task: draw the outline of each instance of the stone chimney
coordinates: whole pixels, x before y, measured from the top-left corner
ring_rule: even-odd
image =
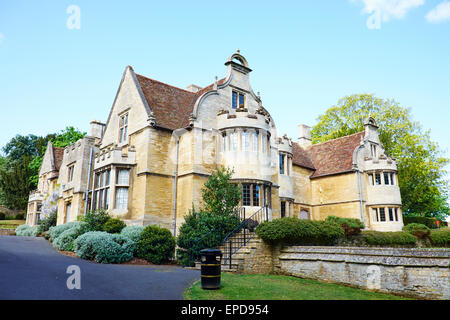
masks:
[[[308,147],[312,145],[310,129],[312,129],[310,127],[304,124],[300,124],[299,126],[298,124],[299,132],[298,144],[303,147]]]
[[[97,120],[95,120],[90,122],[91,129],[90,136],[94,137],[95,138],[95,142],[98,143],[101,139],[103,135],[105,127],[105,124],[104,124]]]
[[[191,92],[194,93],[195,93],[201,90],[203,88],[193,84],[188,85],[190,86],[187,86],[186,90]]]

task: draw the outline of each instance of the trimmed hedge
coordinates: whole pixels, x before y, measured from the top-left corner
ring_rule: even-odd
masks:
[[[316,221],[300,219],[292,217],[283,218],[261,223],[256,229],[256,234],[266,242],[274,244],[275,243],[282,243],[294,245],[331,245],[336,244],[339,239],[345,237],[343,229],[337,224],[324,221]]]
[[[50,237],[51,242],[52,241],[55,239],[65,231],[75,226],[76,225],[82,223],[79,221],[75,221],[73,222],[69,222],[65,224],[61,225],[54,226],[49,228],[49,232],[48,233]]]
[[[31,236],[36,237],[40,234],[40,230],[39,226],[30,226],[26,224],[25,224],[18,226],[15,230],[16,236]]]
[[[130,239],[121,235],[108,233],[101,231],[92,231],[80,235],[74,242],[74,250],[78,257],[88,260],[93,260],[99,263],[119,263],[128,261],[133,258],[133,253],[135,250],[136,244]]]
[[[363,229],[364,228],[364,224],[358,219],[352,218],[343,218],[335,216],[328,216],[325,220],[326,222],[338,224],[343,230],[346,236],[355,235],[360,234],[362,228]]]
[[[57,249],[65,251],[73,251],[74,249],[74,242],[76,238],[86,232],[87,232],[87,224],[84,222],[79,222],[70,226],[72,227],[68,229],[63,232],[57,237],[53,240],[53,246]]]
[[[416,241],[417,241],[416,237],[409,233],[401,231],[397,232],[391,232],[369,231],[362,231],[363,242],[368,245],[379,246],[412,246],[416,245]]]
[[[439,246],[446,247],[450,246],[450,228],[440,228],[442,229],[433,230],[431,231],[430,236],[433,246]]]
[[[426,226],[422,224],[415,223],[411,223],[403,227],[403,231],[408,232],[413,235],[420,239],[425,239],[429,237],[430,233],[431,230]]]
[[[426,226],[431,229],[435,229],[438,228],[436,224],[436,221],[438,221],[438,219],[429,217],[413,216],[403,216],[403,222],[405,226],[409,224],[414,223],[422,224]],[[448,226],[447,222],[445,221],[439,220],[440,225],[442,227]]]
[[[109,233],[119,233],[123,230],[122,229],[126,227],[126,224],[121,219],[115,218],[111,218],[104,223],[103,227],[103,231],[105,231]]]
[[[121,235],[129,238],[135,242],[137,243],[141,238],[142,233],[145,227],[143,226],[126,226],[126,227],[122,229],[120,233]]]
[[[158,226],[151,225],[146,227],[145,227],[141,235],[141,239],[137,242],[137,249],[136,251],[137,257],[142,258],[152,263],[157,264],[161,264],[170,260],[174,255],[175,247],[176,243],[174,238],[171,233],[168,229],[158,227]]]

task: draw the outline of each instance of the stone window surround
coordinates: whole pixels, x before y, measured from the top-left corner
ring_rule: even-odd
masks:
[[[221,148],[222,152],[235,151],[256,152],[264,152],[270,155],[270,134],[261,129],[257,128],[249,128],[239,127],[232,129],[226,129],[221,132],[222,139],[221,140]],[[243,142],[243,132],[249,132],[249,141],[248,149],[244,151]],[[236,151],[232,147],[233,145],[231,135],[236,133]],[[257,141],[258,145],[255,151],[254,141]],[[253,139],[256,135],[257,140]],[[263,144],[266,143],[266,145]]]
[[[370,186],[382,186],[380,185],[389,186],[398,186],[398,183],[397,172],[393,170],[377,170],[373,171],[369,171],[367,172],[368,180]],[[380,184],[376,184],[376,178],[375,174],[379,174],[381,183]],[[389,184],[386,184],[384,175],[385,173],[389,173],[388,179]],[[393,179],[393,184],[392,182]]]
[[[244,92],[240,90],[236,89],[234,89],[232,90],[231,99],[232,99],[231,104],[231,109],[234,110],[241,108],[245,108],[246,102],[246,96]],[[233,102],[234,100],[234,96],[236,93],[236,107],[235,107]],[[240,97],[243,97],[243,100],[242,107],[240,103],[239,103]]]
[[[238,184],[241,191],[243,190],[243,185],[246,184],[250,185],[250,202],[251,206],[255,206],[253,204],[254,197],[253,193],[254,187],[252,186],[259,186],[259,205],[256,206],[262,207],[266,204],[270,209],[271,207],[271,184],[263,181],[254,180],[250,180],[244,179],[246,180],[237,180],[233,181],[233,183]],[[244,206],[241,199],[239,206]]]
[[[75,167],[76,161],[73,162],[67,165],[67,171],[68,173],[67,178],[67,182],[69,183],[73,181]]]
[[[93,186],[92,207],[94,210],[99,209],[104,209],[108,210],[110,207],[111,200],[110,202],[111,193],[112,177],[113,171],[111,166],[107,166],[95,171],[93,177]],[[109,176],[108,179],[107,184],[105,183],[104,185],[98,184],[97,179],[98,176],[102,177],[103,180],[104,175],[107,171]],[[101,206],[98,205],[99,201],[96,194],[102,194]],[[105,196],[105,192],[108,194]]]
[[[281,163],[279,163],[279,174],[283,175],[290,176],[292,171],[292,154],[283,151],[279,151],[279,162],[283,156],[283,162],[284,160],[283,166],[284,170],[282,174],[281,170]]]
[[[280,217],[282,217],[281,214],[281,203],[284,202],[285,204],[285,217],[293,217],[294,215],[293,211],[294,207],[294,199],[290,198],[282,197],[279,198],[280,202]],[[308,211],[309,213],[309,210]]]
[[[119,144],[126,144],[128,141],[128,132],[129,114],[128,110],[124,111],[118,115],[119,121],[119,126],[118,124],[119,130],[118,134],[119,136]]]
[[[397,223],[402,221],[401,217],[402,215],[401,207],[400,206],[390,205],[375,205],[369,207],[370,213],[370,219],[371,223]],[[380,211],[380,207],[384,209],[384,214],[385,220],[381,221]],[[389,209],[392,209],[392,220],[390,214]],[[376,209],[376,218],[374,215],[375,211],[373,210]]]

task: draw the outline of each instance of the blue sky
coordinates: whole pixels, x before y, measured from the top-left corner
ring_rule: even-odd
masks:
[[[212,83],[215,76],[224,77],[226,58],[239,48],[253,70],[251,77],[253,90],[261,92],[264,105],[274,117],[280,134],[287,133],[292,139],[297,139],[297,125],[303,123],[314,125],[318,116],[344,96],[355,93],[372,93],[381,98],[396,99],[403,107],[410,107],[414,116],[447,153],[450,148],[448,120],[450,116],[450,3],[446,0],[372,0],[284,1],[128,1],[4,1],[0,5],[0,105],[1,115],[0,146],[4,146],[16,134],[46,135],[72,125],[84,131],[89,131],[89,122],[94,119],[106,120],[125,67],[130,64],[137,73],[183,88],[192,83],[202,86]],[[71,4],[80,8],[80,29],[69,29],[66,22],[74,13],[66,11]]]

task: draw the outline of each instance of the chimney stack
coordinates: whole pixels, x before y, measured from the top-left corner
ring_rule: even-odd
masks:
[[[312,145],[310,129],[312,129],[310,127],[304,124],[299,124],[301,125],[298,125],[299,130],[299,134],[298,143],[301,147],[308,147]]]
[[[97,120],[95,120],[90,122],[91,128],[90,136],[94,137],[97,143],[100,141],[103,135],[105,127],[105,124],[104,124]]]
[[[192,93],[196,93],[202,89],[203,88],[194,84],[189,84],[191,85],[187,86],[186,90],[192,92]]]

